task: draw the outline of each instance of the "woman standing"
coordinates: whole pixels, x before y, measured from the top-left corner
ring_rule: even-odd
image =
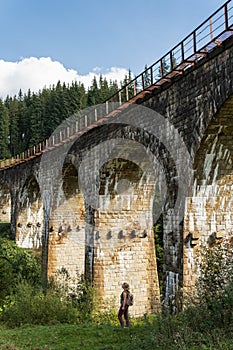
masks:
[[[128,328],[130,324],[128,310],[129,307],[126,302],[127,300],[127,296],[129,292],[129,284],[127,283],[123,283],[122,285],[123,291],[120,296],[120,307],[118,313],[118,317],[120,324],[122,328]],[[126,322],[126,325],[124,325],[123,315]]]

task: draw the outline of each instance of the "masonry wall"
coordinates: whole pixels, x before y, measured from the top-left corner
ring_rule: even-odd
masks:
[[[203,250],[210,248],[215,244],[226,242],[230,243],[231,248],[233,243],[232,239],[233,235],[233,96],[231,96],[224,104],[210,123],[204,134],[202,141],[195,157],[194,168],[194,179],[191,196],[186,199],[186,208],[184,226],[184,291],[190,294],[194,289],[197,278],[200,274],[200,264]]]
[[[83,196],[78,187],[78,178],[77,173],[74,167],[69,165],[63,173],[63,177],[61,183],[58,187],[57,193],[53,194],[57,197],[60,197],[59,205],[55,208],[51,214],[49,221],[49,231],[48,254],[48,275],[58,277],[58,272],[64,269],[68,272],[70,277],[74,279],[78,277],[84,273],[85,261],[85,208]]]
[[[123,118],[118,125],[114,124],[115,116],[111,123],[88,130],[71,145],[65,145],[59,149],[0,172],[0,182],[2,193],[1,205],[7,202],[11,204],[11,221],[12,231],[19,241],[32,242],[32,239],[24,239],[34,234],[28,224],[35,215],[34,225],[40,222],[40,211],[43,205],[43,223],[42,242],[44,258],[43,271],[52,274],[62,266],[68,266],[73,273],[76,266],[82,266],[82,260],[92,273],[100,292],[109,297],[118,295],[116,288],[124,281],[118,281],[124,277],[129,279],[139,304],[142,314],[145,310],[153,310],[158,294],[157,274],[152,235],[152,193],[156,184],[160,185],[163,171],[166,188],[166,194],[163,199],[164,227],[164,245],[165,297],[174,299],[179,288],[192,286],[197,275],[198,242],[208,243],[208,239],[229,239],[232,233],[232,134],[233,50],[232,41],[230,40],[212,53],[204,60],[174,79],[160,90],[155,89],[136,103],[158,113],[164,121],[168,121],[170,126],[166,130],[166,137],[160,141],[163,124],[157,126],[158,118],[152,119],[146,126],[143,113],[140,123],[131,112],[122,114]],[[124,173],[123,168],[120,173],[112,164],[108,170],[103,165],[111,159],[121,159],[137,164],[145,173],[154,174],[154,180],[148,183],[149,187],[139,179],[132,193],[111,195],[111,191],[108,185],[112,168],[116,174]],[[179,176],[183,160],[179,145],[184,144],[188,155],[191,172],[189,191],[180,202],[177,211],[176,200],[184,185],[185,176]],[[21,201],[21,194],[32,187],[25,185],[32,176],[37,181],[39,190],[36,200]],[[127,145],[117,146],[117,152],[113,153],[111,147],[118,139],[134,141],[134,146]],[[64,166],[71,163],[77,171],[76,175],[71,172],[66,181],[66,172]],[[95,192],[96,188],[100,188],[101,179],[96,169],[102,174],[104,192]],[[74,188],[74,192],[63,188],[64,181]],[[126,175],[130,178],[135,169],[130,166]],[[122,271],[126,260],[128,265],[125,277]],[[147,156],[150,152],[158,161],[150,160]],[[142,145],[146,152],[141,152],[136,143]],[[75,176],[79,178],[80,186],[76,187]],[[144,231],[148,232],[146,237],[139,237]],[[4,190],[9,187],[10,199]],[[22,233],[18,223],[25,225]],[[73,233],[76,237],[82,237],[74,243]],[[189,247],[187,237],[193,238]],[[129,237],[134,230],[137,237]],[[106,205],[99,208],[100,201]],[[117,215],[115,208],[121,208]],[[138,280],[134,279],[136,269]],[[68,207],[72,208],[71,212],[66,211]],[[85,243],[80,245],[82,239]]]
[[[38,183],[34,177],[29,177],[25,183],[23,187],[19,193],[18,200],[18,213],[16,223],[15,239],[17,244],[21,247],[28,248],[37,249],[42,247],[42,235],[44,223],[44,217],[42,200]]]
[[[114,299],[117,307],[119,304],[119,295],[122,289],[121,286],[124,281],[128,282],[134,294],[136,302],[136,307],[131,307],[130,312],[136,316],[146,314],[144,313],[158,312],[160,303],[160,295],[156,262],[154,239],[152,211],[155,187],[155,181],[153,177],[147,177],[143,174],[141,169],[133,163],[122,159],[115,159],[114,161],[110,161],[102,172],[102,183],[100,189],[100,209],[95,212],[95,230],[96,234],[95,241],[94,270],[94,283],[104,297],[109,300]]]
[[[11,199],[9,187],[5,184],[2,184],[0,187],[0,223],[6,223],[4,222],[10,223],[11,217]]]
[[[204,239],[222,226],[222,231],[228,237],[232,222],[232,218],[228,210],[230,204],[229,193],[232,194],[232,165],[228,162],[214,165],[211,153],[218,153],[218,157],[227,157],[221,149],[231,148],[232,140],[232,124],[228,124],[232,117],[232,106],[231,102],[227,105],[224,116],[217,120],[217,125],[211,130],[213,134],[222,128],[228,130],[228,134],[224,140],[225,146],[218,146],[219,150],[215,150],[216,134],[208,138],[209,150],[206,150],[206,155],[198,151],[205,139],[205,132],[209,125],[211,126],[222,106],[233,95],[233,57],[232,38],[226,44],[220,47],[201,62],[171,82],[164,91],[155,91],[152,96],[148,96],[147,101],[138,101],[159,113],[172,124],[179,133],[180,137],[184,142],[189,153],[192,175],[189,192],[184,198],[187,212],[182,213],[185,220],[185,230],[183,224],[183,220],[177,220],[177,215],[170,210],[164,210],[164,234],[166,285],[165,292],[167,300],[174,299],[178,291],[184,286],[192,285],[197,276],[195,270],[190,269],[187,254],[191,257],[191,261],[196,261],[197,255],[193,252],[193,248],[187,252],[183,235],[187,236],[188,231],[187,227],[192,221],[192,217],[195,217],[195,222],[202,222],[202,229],[198,232]],[[197,185],[195,181],[196,169],[196,164],[202,164],[202,157],[206,158],[209,168],[215,169],[218,175],[225,172],[225,180],[217,181],[214,177],[208,195],[200,191],[191,204],[185,198],[192,196]],[[208,206],[209,216],[214,206],[218,208],[209,220],[205,216],[205,211]],[[219,198],[223,195],[222,204],[216,204],[215,196]],[[170,139],[175,141],[172,147],[176,148],[176,142],[171,132]],[[217,171],[218,165],[222,170]],[[182,182],[178,185],[182,188]],[[194,204],[196,200],[199,204]],[[213,191],[214,195],[209,193]],[[183,253],[185,257],[183,262]],[[175,300],[170,302],[174,304]]]

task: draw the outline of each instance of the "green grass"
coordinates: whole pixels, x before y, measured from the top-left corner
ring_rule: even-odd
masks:
[[[231,333],[227,334],[219,330],[206,334],[189,332],[182,330],[173,334],[171,330],[160,328],[159,322],[146,322],[138,325],[134,325],[129,329],[121,329],[119,326],[86,324],[82,325],[65,325],[35,326],[27,325],[13,329],[0,328],[0,349],[17,350],[50,350],[54,349],[59,350],[112,350],[116,349],[121,350],[153,350],[157,349],[164,350],[176,350],[180,349],[185,350],[229,350],[233,349],[233,339]]]
[[[204,277],[210,277],[202,290],[200,301],[187,303],[186,309],[176,315],[171,315],[165,307],[161,315],[146,316],[136,319],[131,316],[131,327],[127,329],[121,329],[117,318],[117,311],[111,302],[105,304],[107,312],[103,313],[102,299],[95,298],[94,304],[94,289],[82,279],[78,279],[75,289],[76,298],[71,299],[67,291],[67,279],[63,279],[61,285],[50,284],[45,295],[38,283],[30,284],[25,278],[12,285],[13,275],[7,270],[8,264],[4,265],[5,259],[2,259],[0,264],[2,301],[0,312],[0,350],[122,350],[233,350],[233,295],[232,268],[227,268],[228,275],[212,269],[212,266],[221,266],[222,257],[214,257],[208,260],[214,261],[212,265],[207,267]],[[34,278],[35,265],[28,255],[24,255],[10,243],[2,239],[2,252],[8,253],[7,257],[22,257],[26,259],[14,260],[13,266],[23,265],[26,272],[31,271],[32,281],[38,281],[38,273]],[[222,288],[218,293],[215,286],[219,286],[219,279],[223,275],[223,281],[228,281],[227,286],[223,283]],[[62,276],[66,278],[66,271],[62,271]],[[9,293],[6,295],[6,287],[9,287]]]

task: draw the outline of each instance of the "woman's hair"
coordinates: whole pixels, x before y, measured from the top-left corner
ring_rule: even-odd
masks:
[[[129,289],[129,284],[125,282],[122,284],[123,289],[124,288]]]

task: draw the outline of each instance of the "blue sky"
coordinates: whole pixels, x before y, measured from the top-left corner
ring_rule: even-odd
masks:
[[[32,81],[42,75],[48,62],[50,72],[52,63],[59,62],[65,71],[73,70],[73,77],[76,71],[76,76],[94,78],[89,72],[95,73],[106,72],[106,77],[113,67],[122,69],[115,69],[114,74],[124,74],[129,68],[134,74],[138,74],[144,69],[145,64],[150,65],[180,41],[225,2],[221,0],[146,0],[145,2],[137,0],[120,0],[114,1],[100,0],[96,1],[92,0],[1,0],[0,23],[1,39],[0,61],[0,77],[5,83],[9,77],[17,86],[23,81],[25,90],[28,83],[28,88],[33,87]],[[25,72],[18,63],[15,79],[12,78],[17,67],[13,64],[29,58],[34,58],[33,69]],[[2,91],[0,82],[0,96],[4,95],[7,91]],[[47,63],[42,63],[40,58],[47,58]],[[52,78],[56,80],[56,70],[54,70]],[[34,71],[38,62],[38,72]]]

